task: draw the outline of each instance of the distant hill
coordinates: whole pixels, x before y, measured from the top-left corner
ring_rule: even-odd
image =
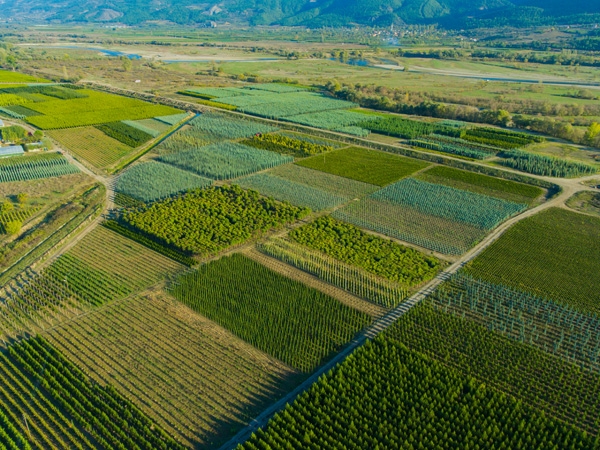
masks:
[[[600,14],[600,2],[589,0],[573,0],[565,4],[565,0],[223,0],[219,2],[187,0],[5,0],[0,3],[0,19],[12,19],[18,21],[88,22],[136,24],[155,21],[168,21],[180,24],[205,23],[209,21],[246,23],[256,25],[299,25],[312,27],[335,26],[346,26],[354,24],[387,26],[394,24],[440,23],[447,26],[466,26],[474,20],[483,20],[487,23],[514,24],[515,20],[522,22],[552,23],[557,17],[591,13]]]

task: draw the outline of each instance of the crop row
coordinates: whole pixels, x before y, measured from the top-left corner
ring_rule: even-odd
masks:
[[[273,448],[403,449],[408,448],[503,448],[537,449],[557,446],[561,448],[584,449],[595,448],[594,439],[572,426],[546,416],[541,412],[487,386],[482,382],[408,348],[398,341],[381,337],[365,345],[327,374],[272,419],[265,428],[253,434],[238,450],[255,450]]]
[[[231,246],[242,243],[258,234],[297,220],[305,216],[309,211],[284,203],[280,203],[270,198],[261,197],[257,191],[246,191],[235,185],[208,188],[203,190],[191,191],[179,197],[155,203],[138,211],[130,211],[125,213],[122,220],[134,229],[164,245],[171,246],[184,252],[191,252],[205,255],[210,254]]]
[[[122,122],[112,122],[95,126],[107,135],[133,148],[139,147],[140,146],[152,139],[152,135],[144,132],[134,127],[132,127]]]
[[[259,349],[304,372],[311,372],[337,349],[345,344],[361,329],[370,322],[367,315],[342,304],[336,300],[299,282],[285,277],[238,253],[201,266],[197,271],[183,275],[175,282],[170,291],[175,298]]]
[[[118,302],[56,328],[46,335],[48,340],[100,384],[110,383],[141,408],[164,429],[190,446],[215,446],[235,428],[244,425],[267,404],[282,393],[293,371],[253,348],[163,293],[157,295],[153,293]]]
[[[503,159],[500,160],[500,164],[525,172],[537,175],[556,177],[579,177],[587,175],[593,175],[599,171],[598,167],[583,163],[542,155],[534,154],[518,150],[504,151],[500,155]]]
[[[459,273],[435,291],[429,298],[433,305],[442,311],[467,318],[483,325],[493,331],[500,333],[518,341],[532,345],[578,365],[600,372],[600,319],[595,315],[582,313],[569,306],[562,305],[529,293],[477,279],[463,273]]]
[[[9,347],[9,353],[45,390],[49,391],[58,404],[68,412],[80,426],[88,430],[102,447],[109,449],[158,448],[183,450],[185,447],[175,441],[159,428],[145,415],[109,385],[101,386],[92,382],[43,338],[37,337],[22,341]]]
[[[312,127],[325,129],[328,130],[336,130],[345,127],[354,126],[370,120],[377,120],[378,116],[369,116],[358,112],[339,109],[341,110],[333,110],[285,117],[284,120]]]
[[[457,137],[460,137],[460,130],[450,127],[439,125],[438,123],[413,120],[394,116],[382,117],[373,120],[365,120],[358,125],[371,131],[391,136],[408,139],[413,139],[429,135],[433,133]]]
[[[373,199],[397,204],[415,209],[426,214],[468,224],[486,230],[490,230],[509,217],[518,213],[525,209],[527,205],[510,202],[471,192],[409,178],[386,187],[371,195]]]
[[[228,117],[217,113],[204,113],[189,122],[189,125],[205,134],[219,138],[230,139],[234,139],[247,138],[260,133],[268,133],[276,130],[276,128],[249,120],[245,119]]]
[[[236,178],[293,161],[293,157],[251,147],[241,144],[226,141],[194,149],[166,155],[160,157],[159,161],[166,163],[211,179],[220,180]]]
[[[10,158],[0,164],[0,182],[24,181],[28,180],[52,177],[56,177],[64,175],[78,173],[79,171],[75,166],[70,164],[64,157],[42,158],[21,156]]]
[[[189,190],[207,187],[212,184],[212,180],[198,176],[187,171],[179,169],[170,165],[152,161],[134,165],[118,177],[115,183],[115,191],[126,195],[143,202],[149,202],[166,198]]]
[[[291,239],[306,246],[324,253],[348,264],[355,265],[375,275],[383,277],[409,287],[418,285],[432,278],[438,272],[441,267],[440,261],[434,257],[425,255],[417,250],[400,245],[390,240],[366,233],[353,225],[339,221],[331,217],[325,216],[317,219],[311,223],[295,229],[288,234]]]
[[[528,344],[521,343],[493,331],[468,319],[445,313],[426,302],[413,309],[389,330],[389,336],[413,350],[424,354],[477,380],[495,390],[502,391],[519,401],[536,409],[547,417],[560,420],[562,427],[569,424],[596,436],[600,430],[600,373],[582,368]]]
[[[495,153],[468,148],[461,145],[453,144],[427,139],[413,139],[408,141],[408,144],[413,146],[446,153],[482,160],[489,158],[495,155]]]
[[[304,183],[300,183],[266,173],[260,173],[236,180],[237,184],[246,189],[255,189],[263,195],[275,198],[276,200],[289,202],[294,205],[302,207],[309,208],[314,211],[326,210],[334,208],[349,201],[349,198],[327,192]]]
[[[308,248],[295,242],[279,238],[275,238],[258,245],[258,249],[263,253],[284,262],[313,275],[324,281],[349,292],[372,303],[387,308],[395,307],[403,301],[408,295],[407,289],[395,283],[376,276],[364,270]]]
[[[459,255],[465,252],[486,235],[486,231],[465,222],[460,222],[430,215],[414,208],[389,202],[366,198],[348,205],[333,212],[332,217],[357,226],[431,250],[450,255]]]

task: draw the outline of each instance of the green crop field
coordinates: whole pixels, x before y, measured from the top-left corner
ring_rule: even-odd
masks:
[[[37,103],[28,103],[29,107],[42,115],[28,117],[27,122],[41,129],[52,129],[69,128],[101,124],[125,120],[137,120],[179,113],[176,109],[166,106],[153,104],[130,98],[88,90],[79,91],[86,97],[62,100],[58,99]]]
[[[493,283],[502,284],[570,305],[582,311],[596,313],[600,312],[600,293],[597,287],[597,274],[600,269],[600,219],[560,209],[553,208],[538,214],[515,225],[468,266],[467,271],[474,276]]]
[[[344,290],[362,299],[384,308],[391,308],[399,305],[408,295],[408,289],[404,286],[375,275],[355,265],[351,265],[288,239],[278,238],[273,238],[265,242],[259,243],[257,247],[260,252],[299,269],[320,279],[327,283]],[[386,310],[365,308],[365,312],[371,315],[378,316]]]
[[[85,429],[98,444],[105,448],[121,447],[130,448],[162,448],[180,450],[185,448],[169,436],[125,397],[110,385],[100,385],[92,383],[88,377],[69,361],[47,341],[41,337],[35,337],[9,346],[10,357],[38,384],[51,393],[52,398],[71,418],[69,429],[76,423],[80,429]],[[67,445],[81,445],[77,440],[82,440],[85,445],[92,446],[79,430],[80,438]]]
[[[502,285],[490,283],[461,272],[455,275],[435,291],[429,298],[434,307],[447,313],[472,320],[494,331],[520,342],[529,344],[572,363],[600,372],[600,321],[597,315],[590,313],[582,313],[568,306]]]
[[[95,126],[100,130],[107,135],[131,147],[137,147],[142,145],[149,141],[153,137],[151,133],[147,133],[135,127],[133,127],[122,122],[112,122]]]
[[[259,123],[251,120],[231,117],[216,113],[204,113],[190,122],[190,126],[199,130],[206,134],[219,138],[232,139],[247,138],[259,133],[266,133],[276,131],[276,128]]]
[[[96,304],[101,304],[129,295],[134,292],[139,291],[157,282],[164,277],[181,270],[183,266],[128,239],[103,227],[98,227],[67,253],[59,258],[48,267],[45,272],[48,276],[63,283],[82,300]]]
[[[189,447],[194,448],[216,445],[234,431],[248,423],[255,414],[284,392],[298,376],[294,371],[250,346],[207,319],[197,314],[162,292],[149,292],[125,301],[116,303],[57,328],[45,335],[46,339],[102,386],[108,382],[124,393],[163,429]],[[202,391],[206,395],[194,395]]]
[[[419,174],[416,178],[421,180],[444,185],[455,188],[499,198],[517,203],[532,203],[542,195],[544,191],[538,187],[510,181],[476,173],[452,168],[444,166],[437,166]]]
[[[330,217],[321,217],[313,222],[292,231],[288,236],[295,241],[347,263],[358,266],[374,274],[397,282],[405,286],[410,287],[420,284],[432,278],[441,268],[440,261],[433,257],[426,256],[417,250],[405,247],[391,241],[365,233],[355,226],[334,219]]]
[[[236,180],[237,184],[246,189],[253,189],[266,196],[272,197],[280,201],[286,201],[297,206],[309,208],[314,211],[318,211],[332,209],[349,201],[350,198],[330,193],[307,184],[300,183],[266,173],[261,173]]]
[[[273,151],[278,153],[287,154],[297,157],[305,157],[326,152],[333,150],[331,146],[312,143],[279,134],[258,134],[251,139],[243,140],[243,144],[266,150]]]
[[[178,300],[217,323],[251,344],[301,371],[310,372],[346,343],[369,322],[368,316],[340,303],[336,300],[299,282],[287,278],[240,254],[235,254],[203,266],[195,272],[183,275],[170,291]]]
[[[487,385],[487,379],[483,380],[447,365],[405,345],[402,341],[385,336],[366,344],[300,396],[295,402],[276,415],[265,428],[255,433],[240,448],[245,450],[270,448],[412,448],[421,443],[424,448],[544,448],[550,441],[552,446],[571,446],[578,449],[593,448],[595,439],[574,426],[545,415],[537,409]],[[429,342],[429,335],[419,333],[425,340]]]
[[[508,218],[522,211],[526,205],[506,201],[483,195],[457,189],[445,186],[421,181],[411,178],[407,178],[384,188],[371,195],[373,199],[400,205],[406,208],[416,209],[420,212],[437,217],[468,224],[486,230],[492,229]]]
[[[503,392],[544,414],[549,418],[569,423],[575,429],[584,430],[595,436],[600,430],[600,396],[600,374],[577,366],[532,346],[512,340],[490,331],[485,327],[472,321],[444,313],[426,303],[417,307],[390,329],[389,335],[413,351],[421,353],[478,381],[495,390]]]
[[[380,186],[384,186],[414,173],[427,167],[427,163],[403,157],[361,148],[348,148],[312,157],[298,162],[298,165],[367,183]]]
[[[352,199],[363,197],[372,193],[380,188],[374,185],[327,173],[293,164],[285,164],[277,167],[268,171],[269,174],[295,182],[309,185],[313,187],[339,196],[343,196]]]
[[[236,178],[293,161],[293,157],[232,142],[225,141],[198,148],[160,156],[159,161],[166,163],[211,179],[220,180]]]
[[[71,164],[61,155],[57,153],[49,153],[32,156],[18,156],[2,159],[0,161],[0,183],[5,182],[24,181],[45,178],[56,177],[80,172],[75,166]]]
[[[492,197],[458,189],[407,178],[377,191],[366,198],[337,210],[332,214],[334,218],[431,250],[450,255],[459,255],[465,252],[479,241],[492,229],[509,217],[523,210],[527,206]]]
[[[233,245],[240,244],[259,234],[297,220],[305,216],[308,211],[285,203],[279,203],[272,199],[262,197],[255,191],[246,191],[235,185],[230,187],[225,186],[190,192],[177,198],[155,203],[145,209],[129,212],[124,215],[123,220],[126,224],[163,243],[185,252],[199,253],[203,255],[213,253]]]
[[[39,83],[46,82],[46,80],[17,72],[5,70],[0,70],[0,83]],[[7,87],[5,86],[0,86],[1,87]]]
[[[196,189],[211,186],[212,180],[195,175],[191,173],[166,164],[152,161],[135,165],[119,176],[115,184],[115,191],[126,195],[143,202],[149,202],[166,198],[192,189]]]
[[[66,149],[89,163],[96,168],[105,168],[111,166],[124,157],[132,152],[133,148],[107,135],[96,127],[70,128],[50,131],[48,134],[62,146]]]

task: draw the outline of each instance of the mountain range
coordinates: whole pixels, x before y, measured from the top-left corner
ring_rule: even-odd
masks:
[[[202,24],[210,21],[240,23],[255,25],[296,25],[314,27],[360,25],[388,26],[392,24],[415,24],[440,23],[447,26],[463,26],[469,21],[480,20],[509,24],[516,19],[522,21],[524,16],[540,23],[551,23],[561,17],[588,14],[600,14],[600,0],[570,0],[566,6],[564,0],[224,0],[217,2],[184,0],[0,0],[0,20],[29,21],[122,23],[132,25],[156,21],[166,21],[182,24]]]

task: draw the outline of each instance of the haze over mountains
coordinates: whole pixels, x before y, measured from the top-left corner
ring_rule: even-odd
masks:
[[[502,25],[512,22],[553,23],[560,17],[600,13],[600,1],[571,0],[566,6],[564,0],[224,0],[218,3],[189,0],[64,0],[60,1],[36,0],[4,0],[0,5],[0,18],[4,20],[11,19],[18,21],[30,20],[69,22],[93,22],[135,24],[154,21],[169,21],[180,24],[203,23],[207,21],[247,23],[253,25],[302,25],[312,27],[335,26],[345,26],[353,24],[387,26],[394,24],[440,23],[447,26],[462,26],[472,18],[485,20]]]

